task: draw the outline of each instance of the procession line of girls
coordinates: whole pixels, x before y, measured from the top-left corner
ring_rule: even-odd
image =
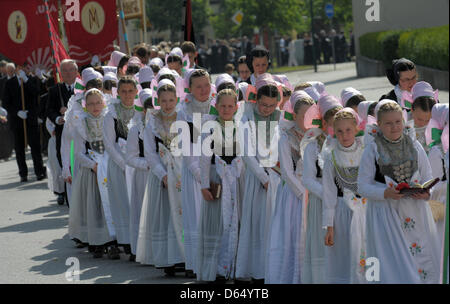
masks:
[[[362,93],[352,87],[342,90],[340,99],[328,94],[321,82],[303,82],[293,88],[286,77],[268,74],[269,54],[265,49],[256,49],[251,56],[252,83],[235,83],[229,75],[220,75],[213,86],[205,70],[185,70],[183,79],[175,70],[163,68],[152,78],[150,87],[140,90],[134,77],[120,76],[117,86],[117,99],[111,98],[105,111],[105,96],[96,88],[85,91],[81,103],[85,107],[73,115],[73,133],[78,169],[72,189],[69,234],[81,244],[88,243],[97,258],[107,252],[111,259],[120,258],[120,245],[131,260],[163,269],[167,276],[174,276],[180,271],[205,282],[232,280],[238,282],[298,284],[303,283],[369,283],[366,260],[375,256],[380,262],[380,276],[373,278],[375,283],[439,283],[446,176],[448,171],[448,104],[439,104],[436,93],[427,82],[418,82],[402,93],[400,103],[411,100],[411,122],[405,108],[394,100],[366,101]],[[400,193],[398,186],[421,184],[437,176],[442,181],[429,192],[407,196]],[[393,63],[396,77],[401,80],[403,76],[405,60]],[[193,156],[197,146],[211,147],[211,152]],[[425,140],[419,142],[416,131],[424,125]],[[435,155],[432,167],[423,146],[432,147],[429,155]],[[188,139],[178,122],[186,124],[189,128]],[[194,117],[202,114],[200,131]],[[190,152],[182,155],[173,152],[178,149]],[[139,67],[139,77],[147,67]]]

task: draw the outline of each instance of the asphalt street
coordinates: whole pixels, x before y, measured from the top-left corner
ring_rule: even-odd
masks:
[[[28,150],[27,163],[29,167],[29,182],[20,184],[17,166],[14,155],[7,161],[0,161],[0,283],[52,283],[56,284],[75,283],[139,283],[172,284],[181,283],[192,284],[196,281],[184,277],[184,273],[180,273],[174,278],[166,278],[162,270],[128,261],[128,256],[122,254],[120,260],[110,260],[105,257],[101,259],[93,259],[86,249],[76,249],[68,234],[68,206],[57,206],[55,195],[48,190],[47,180],[37,181],[33,173],[31,157]],[[385,77],[357,78],[354,63],[338,64],[335,72],[333,65],[320,65],[318,74],[311,70],[286,74],[293,85],[301,81],[316,80],[324,82],[329,93],[338,96],[343,88],[351,86],[361,91],[368,100],[378,100],[381,95],[390,91],[392,87]],[[66,277],[66,271],[71,267],[70,258],[78,258],[80,269],[79,281],[69,281]],[[449,91],[440,91],[440,101],[448,103],[449,98]]]

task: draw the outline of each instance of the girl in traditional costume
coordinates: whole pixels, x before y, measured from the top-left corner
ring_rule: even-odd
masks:
[[[430,197],[430,192],[423,192],[419,194],[407,195],[399,193],[401,189],[411,187],[416,184],[422,184],[432,178],[431,168],[427,156],[420,143],[405,134],[401,107],[393,100],[381,100],[375,108],[375,115],[379,129],[374,139],[365,149],[361,158],[358,176],[358,193],[368,199],[366,217],[366,258],[376,258],[379,266],[379,278],[376,274],[370,279],[377,283],[439,283],[439,258],[437,233],[430,207],[427,201]]]

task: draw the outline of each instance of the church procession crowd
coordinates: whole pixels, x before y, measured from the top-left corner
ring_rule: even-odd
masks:
[[[107,64],[79,68],[74,60],[64,59],[60,66],[62,82],[57,83],[42,71],[31,71],[25,66],[6,65],[0,118],[9,123],[15,139],[15,152],[21,180],[26,183],[28,171],[25,161],[25,140],[30,145],[35,173],[39,181],[48,176],[48,186],[57,197],[58,204],[69,206],[69,235],[77,248],[88,248],[94,258],[120,259],[125,252],[131,262],[152,265],[171,277],[180,272],[200,282],[292,284],[440,283],[442,270],[448,173],[448,103],[439,102],[438,92],[428,82],[420,81],[414,63],[404,58],[394,60],[386,74],[394,88],[378,100],[368,101],[357,88],[342,88],[341,96],[330,95],[322,82],[313,79],[294,84],[286,76],[269,74],[270,54],[264,47],[256,46],[238,61],[239,78],[220,73],[213,84],[207,70],[196,64],[197,49],[192,42],[185,42],[161,56],[152,56],[152,48],[144,44],[134,47],[132,57],[114,50]],[[48,162],[43,165],[38,127],[41,123],[48,131]],[[379,260],[379,274],[369,273],[371,257]],[[40,109],[36,106],[37,95],[45,106]],[[25,96],[23,109],[21,95]]]

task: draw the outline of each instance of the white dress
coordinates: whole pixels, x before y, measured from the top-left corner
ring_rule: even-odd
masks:
[[[56,138],[52,134],[55,128],[55,126],[47,117],[46,122],[46,127],[48,131],[51,136],[48,142],[48,159],[46,167],[47,169],[48,182],[48,186],[51,191],[55,193],[64,193],[64,180],[62,176],[61,167],[58,161],[56,151]]]
[[[167,168],[163,160],[167,156],[168,151],[163,144],[163,133],[167,132],[160,121],[153,115],[152,115],[144,131],[144,149],[145,157],[151,168],[148,177],[141,213],[136,253],[136,261],[142,264],[150,264],[159,267],[168,267],[185,261],[184,254],[184,250],[181,239],[181,230],[182,226],[181,219],[181,196],[179,197],[178,210],[172,210],[173,206],[168,189],[163,186],[163,179],[171,168]],[[175,188],[178,193],[182,185],[172,182],[168,177],[168,187]]]
[[[245,192],[242,205],[242,211],[236,267],[236,278],[243,278],[264,279],[267,254],[267,249],[271,220],[271,216],[275,207],[276,192],[280,181],[280,176],[271,168],[276,166],[278,161],[278,144],[279,138],[278,121],[281,113],[277,110],[271,115],[271,119],[275,128],[270,127],[270,123],[265,125],[272,130],[263,141],[267,143],[266,147],[263,147],[263,143],[257,140],[257,126],[255,120],[255,106],[248,104],[238,127],[239,141],[243,154],[242,158],[246,166],[245,179]],[[268,191],[264,187],[265,183],[269,183]]]
[[[433,178],[441,178],[437,185],[434,186],[432,195],[430,199],[441,203],[446,206],[447,195],[447,191],[448,177],[445,173],[445,154],[442,149],[442,144],[440,144],[432,147],[428,155],[432,171]],[[444,242],[445,236],[445,218],[436,222],[437,230],[440,243],[440,248],[442,248]]]
[[[365,221],[366,199],[360,197],[356,194],[357,186],[357,178],[358,168],[362,153],[364,148],[361,137],[356,137],[353,145],[347,148],[342,147],[339,142],[325,161],[323,172],[323,227],[334,227],[334,245],[330,247],[326,247],[326,272],[327,283],[336,284],[365,283],[364,269],[360,268],[360,260],[364,258],[365,254]]]
[[[201,181],[202,189],[210,189],[210,182],[219,183],[222,185],[221,197],[210,202],[202,199],[200,212],[198,233],[199,235],[197,257],[197,279],[203,281],[215,281],[216,275],[220,275],[226,278],[233,278],[236,271],[236,258],[238,242],[239,220],[239,211],[241,186],[242,174],[244,165],[241,158],[234,153],[233,157],[220,157],[216,155],[208,156],[202,156],[200,159],[200,168],[203,173]],[[214,165],[212,163],[214,157]]]
[[[107,173],[108,191],[112,219],[116,234],[118,244],[125,245],[130,243],[130,233],[129,226],[130,217],[129,213],[130,205],[127,189],[125,175],[126,163],[125,159],[126,141],[127,140],[117,134],[116,136],[115,120],[119,120],[116,111],[116,106],[120,107],[121,103],[111,103],[108,107],[104,120],[103,131],[104,129],[104,135],[103,139],[106,150],[109,156]],[[135,111],[134,115],[138,116],[142,114]],[[126,133],[121,136],[127,136]]]
[[[320,148],[316,138],[322,134],[321,130],[314,128],[307,131],[301,145],[301,154],[303,157],[303,185],[308,191],[308,199],[306,215],[307,223],[305,241],[305,252],[301,274],[302,278],[302,283],[309,284],[322,284],[326,283],[326,263],[324,238],[326,234],[326,229],[323,229],[322,220],[323,211],[322,200],[323,194],[322,177],[325,155],[328,148],[332,146],[333,141],[328,137]],[[304,144],[307,147],[303,148]]]
[[[81,147],[75,147],[79,143],[73,140],[75,135],[74,125],[76,120],[80,117],[84,116],[84,111],[81,102],[83,94],[76,94],[71,96],[68,102],[67,110],[64,115],[65,122],[61,138],[61,148],[60,148],[62,167],[62,175],[63,179],[65,179],[72,175],[72,181],[74,181],[76,177],[78,171],[80,167],[77,160],[72,153],[72,151],[76,151]],[[70,203],[70,199],[72,190],[72,184],[67,184],[67,193]]]
[[[135,255],[139,231],[139,223],[141,214],[141,210],[150,166],[149,162],[145,158],[143,148],[143,136],[144,126],[142,121],[138,121],[135,125],[130,128],[128,135],[126,149],[126,161],[127,165],[133,168],[130,183],[131,187],[127,189],[130,200],[130,237],[131,252]]]
[[[87,150],[87,144],[91,150],[94,146],[93,142],[95,139],[96,143],[102,142],[102,124],[102,119],[97,119],[93,120],[91,125],[97,128],[99,132],[95,132],[100,135],[94,138],[88,131],[87,121],[92,119],[88,117],[78,119],[76,126],[74,140],[78,142],[76,146],[81,148],[75,151],[75,155],[80,165],[80,170],[73,184],[73,190],[71,200],[71,206],[69,213],[69,234],[72,238],[76,238],[91,245],[103,245],[113,240],[110,234],[107,226],[101,197],[98,185],[97,174],[92,171],[97,162],[91,158],[89,153],[103,153],[103,151],[91,151]]]
[[[197,257],[196,253],[198,245],[198,221],[200,213],[201,199],[202,199],[200,187],[201,177],[199,162],[199,157],[201,150],[201,142],[200,137],[195,138],[191,133],[191,140],[187,141],[189,148],[183,147],[183,150],[188,150],[191,156],[183,156],[181,174],[181,188],[182,198],[183,220],[185,263],[185,269],[196,271],[195,265]],[[208,115],[210,108],[210,99],[202,103],[195,100],[189,93],[186,97],[189,102],[184,102],[179,105],[180,110],[178,120],[193,124],[194,128],[197,128],[194,122],[194,113],[198,113],[204,115]],[[193,155],[195,150],[197,150],[197,156]],[[199,120],[201,126],[202,117]]]
[[[405,284],[418,283],[439,283],[439,254],[436,227],[428,203],[423,200],[416,200],[405,197],[399,200],[384,199],[384,192],[387,187],[396,187],[396,183],[384,175],[384,180],[376,181],[377,165],[381,158],[375,141],[365,148],[360,163],[358,178],[358,193],[368,199],[366,215],[366,258],[377,258],[379,262],[379,281],[371,282],[384,284],[397,283]],[[425,152],[419,142],[413,140],[413,145],[417,153],[417,169],[411,178],[411,182],[423,183],[431,179],[432,175],[428,159]]]
[[[296,138],[293,129],[286,131],[291,133],[282,132],[279,144],[279,154],[281,173],[281,181],[278,186],[275,208],[271,224],[265,279],[265,284],[297,284],[301,283],[301,257],[304,250],[304,235],[302,235],[304,230],[305,198],[304,194],[306,190],[302,184],[301,177],[303,162],[300,156],[300,138]]]

